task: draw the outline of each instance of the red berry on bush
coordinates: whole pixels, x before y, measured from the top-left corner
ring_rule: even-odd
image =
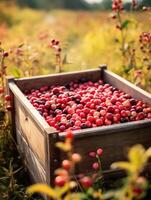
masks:
[[[10,95],[6,95],[5,98],[6,101],[10,101],[11,99]]]
[[[80,180],[80,181],[83,187],[87,189],[91,187],[93,184],[93,182],[91,178],[86,176],[84,177]]]
[[[103,153],[103,149],[99,148],[98,150],[97,148],[97,154],[100,158],[101,157]]]
[[[96,153],[95,152],[91,152],[90,151],[89,156],[95,158],[96,157]]]
[[[4,57],[8,57],[9,55],[10,54],[6,51],[4,51],[3,54]]]
[[[57,176],[55,179],[55,185],[59,187],[63,187],[65,185],[66,181],[64,177],[62,176]]]
[[[67,170],[70,170],[72,165],[71,161],[67,160],[63,160],[62,163],[62,167]]]
[[[100,164],[97,162],[96,162],[92,164],[92,168],[96,170],[99,170],[100,168]]]

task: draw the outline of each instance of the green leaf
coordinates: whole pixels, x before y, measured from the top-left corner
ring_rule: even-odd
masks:
[[[126,20],[122,23],[121,28],[124,29],[128,27],[128,25],[132,22],[130,20]]]

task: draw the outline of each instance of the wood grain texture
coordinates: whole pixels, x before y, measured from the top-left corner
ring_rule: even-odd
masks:
[[[76,173],[90,173],[92,170],[92,164],[94,160],[89,157],[89,152],[97,150],[98,148],[102,148],[104,150],[102,160],[102,166],[103,170],[109,170],[110,166],[113,162],[118,161],[125,160],[127,155],[127,152],[130,147],[135,144],[141,144],[145,146],[146,148],[150,146],[151,146],[150,134],[151,132],[151,121],[147,126],[143,126],[138,128],[132,126],[131,128],[123,130],[114,128],[112,131],[106,131],[102,131],[106,128],[100,129],[96,129],[88,133],[88,136],[85,132],[82,136],[79,131],[79,133],[75,133],[74,142],[74,151],[81,154],[83,159],[82,160],[82,161],[76,169]],[[61,153],[61,159],[63,159],[65,155]]]
[[[15,99],[15,109],[16,127],[22,134],[22,135],[26,140],[28,144],[33,151],[38,157],[42,165],[45,167],[45,157],[46,159],[45,150],[45,138],[41,129],[38,128],[31,117],[30,116],[26,109],[21,105],[17,99]]]
[[[44,169],[36,157],[34,153],[30,148],[27,142],[26,143],[26,139],[24,138],[22,133],[19,133],[21,132],[17,130],[17,139],[18,147],[20,154],[22,157],[22,159],[25,165],[29,171],[29,172],[33,178],[35,182],[40,183],[46,183],[46,173]]]
[[[87,70],[74,72],[64,73],[50,75],[44,76],[37,76],[29,78],[26,78],[16,79],[16,83],[21,90],[25,90],[27,89],[29,90],[35,88],[39,88],[44,85],[47,85],[60,84],[60,85],[68,83],[74,80],[78,80],[82,78],[86,78],[93,81],[97,81],[100,77],[100,73],[101,73],[100,69],[95,69],[91,70]]]

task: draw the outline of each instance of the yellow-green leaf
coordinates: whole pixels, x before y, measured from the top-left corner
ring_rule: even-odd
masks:
[[[57,142],[56,145],[58,148],[66,152],[71,150],[71,144],[69,143]]]
[[[138,169],[140,165],[141,166],[144,165],[146,161],[145,150],[143,146],[141,145],[137,145],[133,146],[130,150],[128,155],[130,162],[132,162]]]
[[[132,164],[128,162],[116,162],[112,164],[111,167],[112,169],[116,169],[119,168],[127,170],[132,172],[133,171],[135,170]]]
[[[49,196],[50,197],[55,199],[55,197],[56,199],[58,195],[57,194],[55,191],[55,190],[48,186],[43,184],[37,184],[33,185],[27,188],[27,193],[31,194],[39,192],[37,193],[43,193]]]

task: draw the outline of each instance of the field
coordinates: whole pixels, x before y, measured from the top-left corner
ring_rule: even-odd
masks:
[[[30,200],[39,198],[33,198],[24,193],[29,183],[28,178],[26,181],[26,173],[23,168],[18,154],[16,149],[15,142],[12,138],[11,133],[11,126],[8,119],[8,111],[12,108],[9,104],[10,98],[6,97],[3,88],[5,85],[5,78],[7,74],[15,77],[26,77],[30,76],[88,69],[95,68],[102,64],[107,64],[110,70],[122,76],[150,93],[151,93],[151,35],[150,30],[151,18],[150,11],[128,12],[126,11],[120,12],[120,16],[115,16],[113,12],[109,11],[80,11],[60,10],[40,11],[27,8],[20,8],[15,5],[9,3],[0,3],[0,82],[0,200],[2,195],[2,200]],[[132,181],[139,184],[140,172],[146,163],[151,154],[151,150],[145,151],[142,146],[134,146],[129,154],[130,162],[122,165],[127,167],[128,175],[124,189],[119,193],[115,191],[115,199],[119,194],[124,195],[131,185]],[[93,200],[100,199],[106,199],[101,192],[95,193],[92,188],[85,194]],[[141,184],[142,190],[141,197],[145,196],[150,185],[145,178]],[[53,40],[57,40],[58,45],[53,45]],[[63,144],[60,144],[63,150],[67,147]],[[58,192],[58,189],[54,189],[52,193]],[[130,191],[130,195],[137,198],[131,194],[135,192]],[[144,40],[149,35],[150,39]],[[50,190],[45,188],[44,192]],[[131,200],[134,198],[127,198],[126,199]],[[100,195],[95,198],[94,195]],[[96,154],[97,159],[100,157]],[[89,181],[84,184],[89,184]]]
[[[70,71],[83,69],[94,68],[103,63],[107,64],[110,69],[124,76],[123,71],[122,61],[120,47],[121,34],[119,30],[117,30],[115,20],[111,18],[111,12],[87,12],[79,11],[75,12],[62,10],[54,10],[47,12],[37,11],[25,8],[20,11],[18,7],[11,7],[3,9],[3,16],[1,13],[1,18],[0,35],[1,41],[6,49],[12,49],[12,54],[8,64],[8,70],[9,74],[13,74],[16,76],[21,76],[17,68],[21,68],[24,64],[28,69],[30,65],[34,65],[35,69],[34,74],[46,74],[54,72],[55,64],[55,58],[54,54],[48,45],[53,38],[60,40],[62,49],[62,58],[64,62],[63,71]],[[150,22],[151,21],[150,14],[145,12],[127,13],[126,12],[122,14],[124,19],[130,19],[132,23],[128,27],[125,46],[130,44],[128,43],[134,43],[134,48],[138,50],[137,54],[140,54],[139,50],[140,46],[139,41],[139,35],[143,32],[148,31]],[[24,44],[23,50],[25,55],[24,62],[19,63],[19,58],[14,54],[17,47],[22,44]],[[145,88],[150,91],[150,81]],[[134,82],[132,78],[129,79]]]

